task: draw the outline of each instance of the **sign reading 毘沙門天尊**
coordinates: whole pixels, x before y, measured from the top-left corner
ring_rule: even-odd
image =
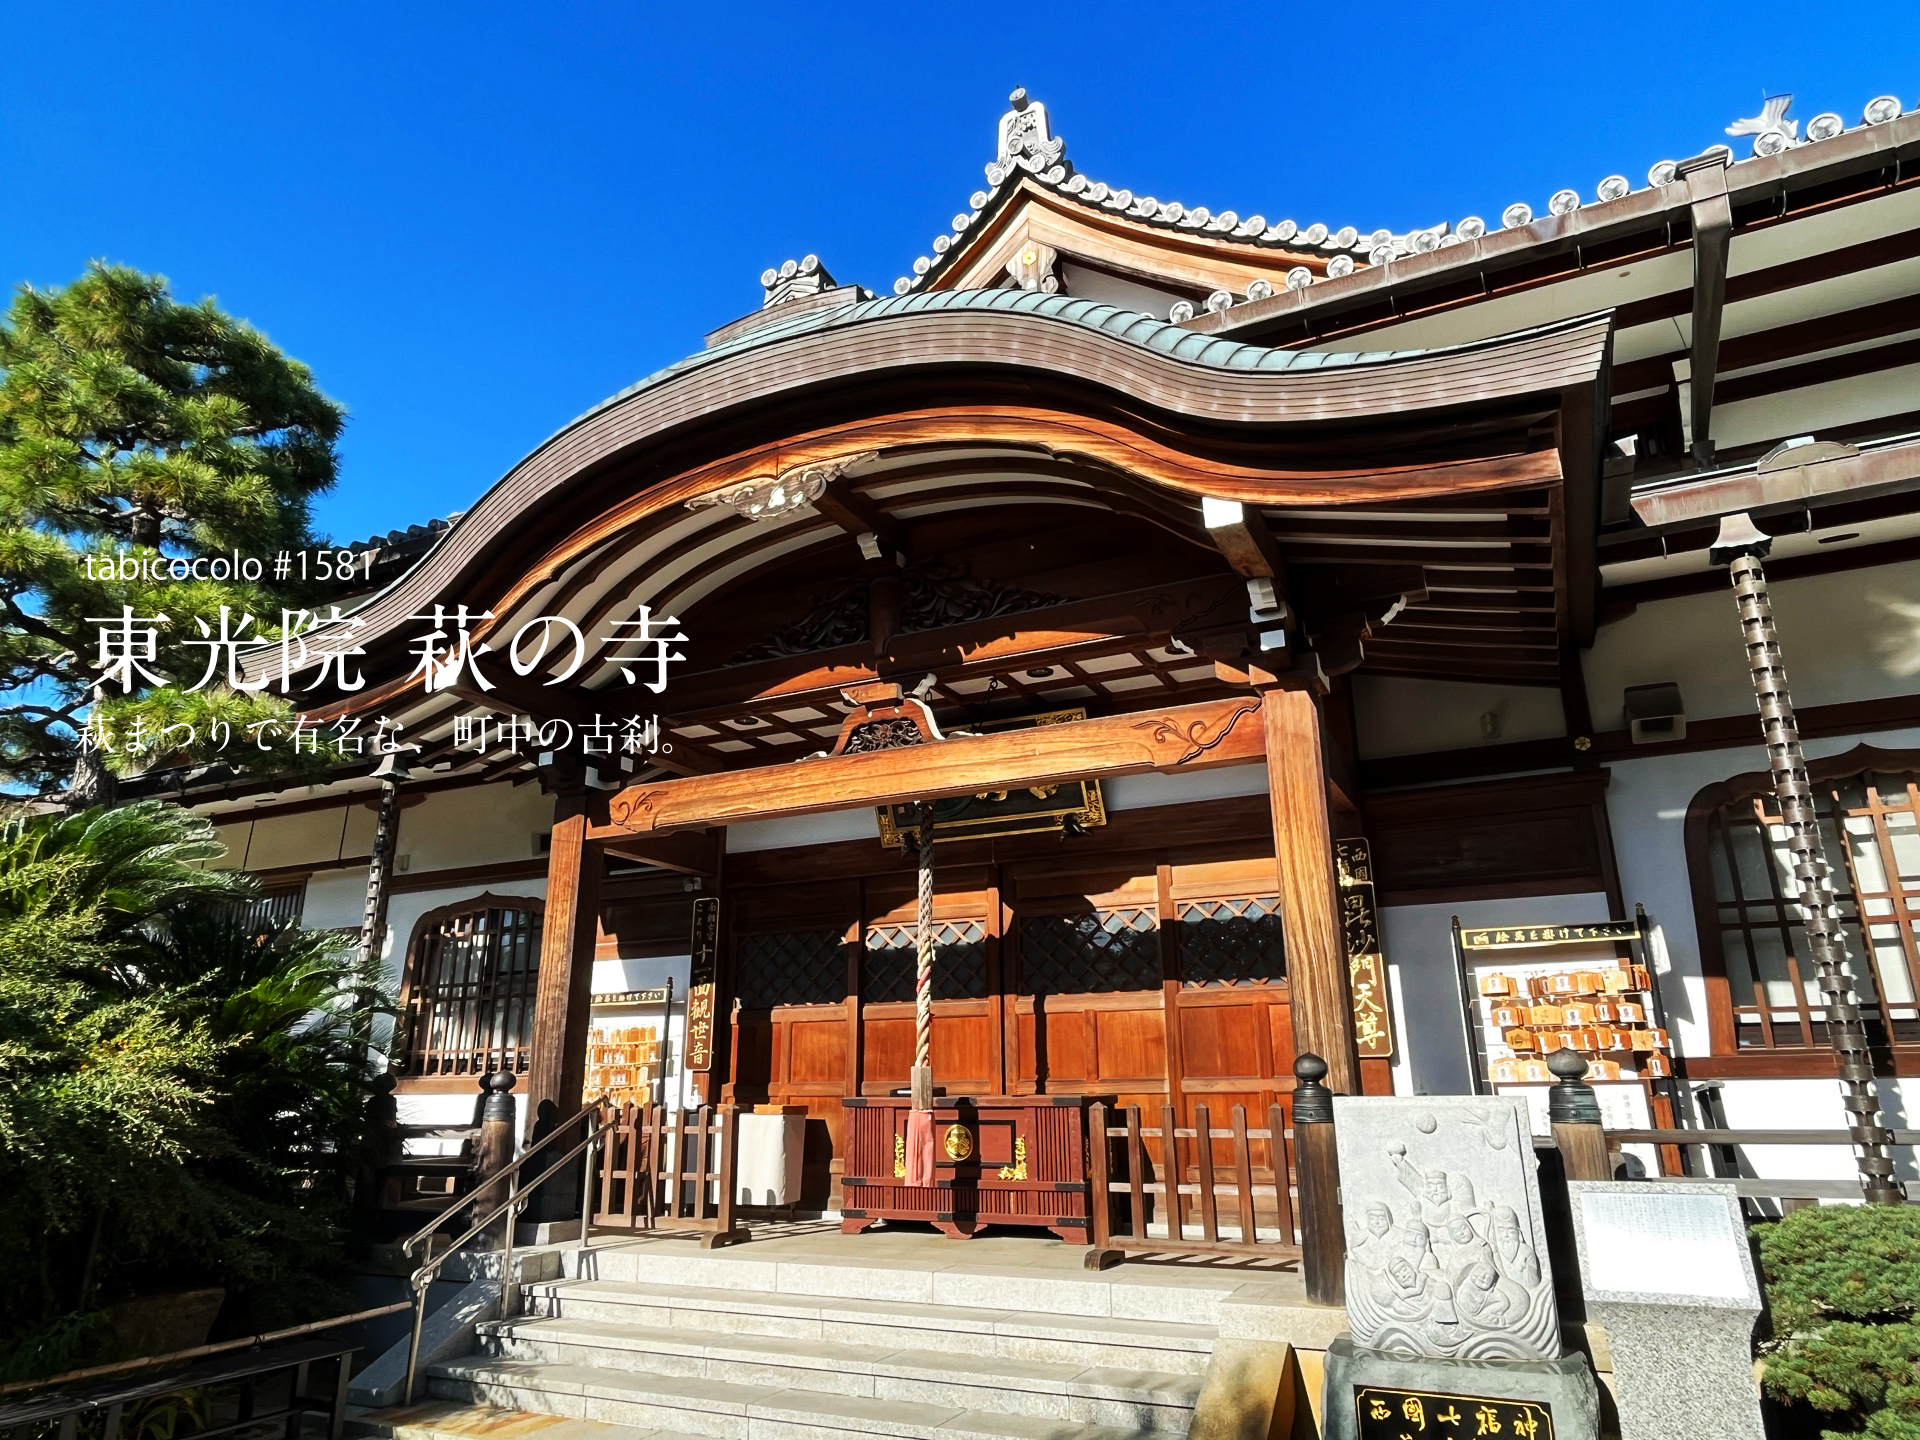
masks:
[[[1455,1437],[1515,1437],[1519,1440],[1553,1440],[1554,1430],[1550,1408],[1540,1402],[1363,1386],[1354,1386],[1357,1440],[1398,1440],[1410,1434],[1451,1440]]]
[[[1350,1001],[1358,1055],[1362,1058],[1391,1058],[1394,1052],[1389,994],[1372,875],[1370,849],[1365,838],[1335,840],[1339,906],[1344,950],[1349,971]]]
[[[1638,920],[1628,920],[1569,925],[1550,925],[1465,929],[1460,932],[1462,950],[1486,950],[1640,939],[1641,932]]]
[[[718,898],[702,896],[694,901],[690,950],[691,958],[685,1024],[685,1052],[687,1069],[696,1072],[707,1072],[712,1068],[716,993],[719,904]]]

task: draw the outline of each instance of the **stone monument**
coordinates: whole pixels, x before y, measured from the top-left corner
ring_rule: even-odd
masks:
[[[1714,1440],[1763,1440],[1764,1432],[1752,1359],[1752,1331],[1763,1306],[1737,1192],[1732,1184],[1652,1182],[1575,1182],[1568,1186],[1588,1315],[1606,1329],[1611,1349],[1622,1440],[1674,1435],[1714,1436]]]
[[[1592,1440],[1598,1433],[1598,1390],[1584,1355],[1563,1354],[1533,1147],[1525,1103],[1515,1097],[1335,1097],[1335,1122],[1347,1245],[1345,1279],[1350,1335],[1335,1341],[1327,1356],[1323,1411],[1326,1440],[1367,1440],[1438,1422],[1438,1435],[1503,1434],[1530,1440]]]

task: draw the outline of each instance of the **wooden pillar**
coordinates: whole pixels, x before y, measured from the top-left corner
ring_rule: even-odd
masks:
[[[1326,1085],[1337,1094],[1360,1094],[1360,1075],[1352,1027],[1347,971],[1336,906],[1336,886],[1320,721],[1314,700],[1306,691],[1270,689],[1262,696],[1269,792],[1286,951],[1295,1054],[1320,1056],[1327,1065]]]
[[[1315,1304],[1333,1306],[1344,1304],[1345,1238],[1332,1093],[1323,1082],[1326,1066],[1321,1056],[1303,1052],[1295,1057],[1292,1111],[1295,1168],[1302,1239],[1302,1272],[1308,1299]],[[1284,1184],[1284,1171],[1277,1177]]]
[[[528,1091],[528,1141],[539,1140],[579,1111],[584,1078],[586,1037],[589,1030],[593,958],[598,934],[600,888],[604,864],[601,846],[587,841],[588,818],[581,800],[564,798],[552,831]]]

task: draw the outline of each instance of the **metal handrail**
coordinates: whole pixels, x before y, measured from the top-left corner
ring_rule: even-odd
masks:
[[[502,1316],[511,1314],[518,1298],[518,1285],[512,1273],[516,1226],[509,1212],[518,1208],[536,1189],[583,1151],[588,1151],[582,1197],[580,1244],[587,1246],[593,1205],[593,1159],[591,1150],[617,1122],[617,1116],[608,1115],[596,1124],[590,1123],[586,1135],[523,1188],[517,1184],[519,1160],[499,1173],[511,1177],[509,1196],[486,1213],[437,1255],[429,1255],[410,1280],[415,1292],[403,1405],[412,1405],[427,1290],[443,1265],[465,1244],[491,1226],[502,1214],[509,1214],[501,1256]],[[545,1151],[530,1151],[522,1160]],[[595,1113],[589,1109],[580,1113],[590,1117]]]
[[[532,1146],[491,1175],[483,1177],[475,1183],[473,1190],[462,1195],[420,1229],[401,1243],[402,1254],[411,1256],[416,1247],[432,1238],[441,1225],[457,1214],[473,1205],[475,1196],[486,1192],[489,1187],[517,1172],[526,1163],[543,1155],[551,1137],[543,1137],[540,1142]],[[592,1115],[592,1110],[582,1110],[581,1115]]]
[[[184,1361],[240,1349],[252,1348],[296,1336],[335,1328],[410,1308],[411,1302],[403,1301],[227,1341],[212,1343],[172,1352],[64,1372],[42,1378],[0,1383],[0,1395],[122,1373],[162,1368]]]

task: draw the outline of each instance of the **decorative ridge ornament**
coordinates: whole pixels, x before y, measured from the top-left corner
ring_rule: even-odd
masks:
[[[1024,88],[1015,88],[1010,97],[1010,110],[1002,116],[998,128],[998,150],[996,160],[988,170],[989,183],[997,185],[1004,179],[1009,167],[1015,166],[1036,174],[1043,173],[1064,161],[1065,140],[1051,135],[1046,105],[1030,98]]]
[[[1793,97],[1789,93],[1765,97],[1760,115],[1737,120],[1724,130],[1730,136],[1754,135],[1753,152],[1755,156],[1774,155],[1803,142],[1798,139],[1798,122],[1785,117]]]
[[[794,466],[771,477],[751,479],[684,503],[689,510],[723,505],[743,518],[755,521],[782,517],[810,505],[824,494],[828,484],[854,465],[877,458],[879,451],[866,451],[825,461],[813,461]]]
[[[836,287],[836,282],[814,254],[809,254],[800,260],[787,259],[779,267],[766,269],[760,278],[764,288],[763,309],[779,305],[792,300],[808,297]]]
[[[924,289],[961,246],[962,237],[1023,175],[1078,204],[1135,221],[1265,247],[1320,250],[1353,264],[1383,265],[1409,255],[1457,245],[1485,236],[1485,225],[1475,216],[1451,227],[1447,223],[1399,234],[1380,229],[1364,235],[1349,225],[1334,232],[1319,224],[1304,230],[1289,219],[1270,225],[1262,214],[1242,218],[1233,211],[1212,212],[1090,180],[1066,159],[1064,141],[1052,134],[1047,108],[1018,88],[999,122],[996,158],[986,166],[988,188],[971,194],[970,211],[955,216],[951,232],[934,238],[931,256],[923,256],[894,285],[894,294],[905,295]],[[1736,121],[1726,133],[1754,135],[1754,158],[1762,159],[1808,143],[1830,139],[1850,129],[1837,113],[1825,112],[1808,122],[1803,139],[1797,122],[1785,118],[1791,95],[1769,97],[1759,115]],[[1858,128],[1886,124],[1906,112],[1898,96],[1881,95],[1868,103]],[[1632,192],[1622,176],[1609,175],[1592,204],[1608,203]],[[1584,208],[1575,191],[1561,190],[1548,205],[1550,213],[1561,214]],[[1648,186],[1657,189],[1673,182],[1673,162],[1662,161],[1649,172]],[[1516,204],[1506,214],[1524,210],[1528,218],[1508,230],[1532,222],[1533,208]]]

